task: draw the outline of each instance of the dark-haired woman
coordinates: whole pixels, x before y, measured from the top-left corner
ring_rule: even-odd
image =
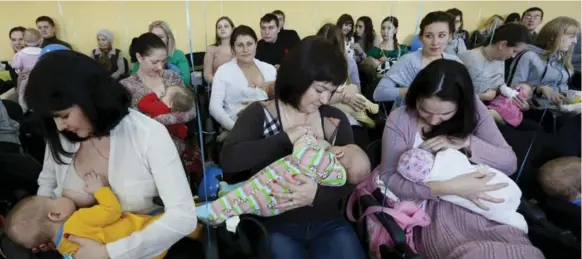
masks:
[[[42,118],[42,129],[47,139],[47,150],[42,170],[38,180],[39,186],[38,195],[53,197],[65,196],[72,199],[78,207],[92,206],[96,202],[85,191],[84,176],[90,172],[98,173],[115,192],[123,210],[138,213],[148,213],[160,208],[153,203],[153,198],[158,196],[163,200],[165,214],[145,229],[112,243],[102,244],[81,237],[67,236],[63,237],[80,245],[79,250],[72,256],[76,259],[134,258],[151,258],[167,249],[195,229],[197,222],[192,196],[179,156],[166,128],[154,120],[129,108],[131,101],[131,96],[127,89],[109,76],[96,61],[85,55],[71,51],[56,51],[47,54],[41,58],[30,75],[25,98],[30,107]],[[64,188],[75,192],[63,192]]]
[[[409,46],[399,44],[397,37],[399,22],[397,18],[392,16],[388,16],[381,22],[381,36],[382,40],[378,46],[371,49],[368,53],[369,59],[363,64],[365,68],[366,73],[373,75],[383,76],[399,58],[409,52]]]
[[[233,55],[232,50],[230,44],[230,40],[232,33],[234,29],[234,24],[229,17],[224,16],[219,18],[216,23],[215,30],[216,30],[215,34],[215,43],[207,47],[207,49],[204,58],[204,78],[208,84],[212,84],[215,74],[218,69],[221,65],[230,61],[233,59]]]
[[[431,218],[431,224],[420,231],[415,240],[423,258],[433,259],[442,258],[483,259],[544,258],[543,254],[531,244],[526,233],[516,228],[491,221],[466,209],[445,201],[439,201],[438,196],[453,195],[462,197],[485,209],[490,202],[496,203],[503,202],[503,199],[491,197],[486,192],[504,188],[506,184],[487,184],[493,174],[478,172],[467,174],[445,181],[437,181],[421,184],[410,182],[396,171],[399,155],[412,148],[422,148],[431,152],[436,152],[451,148],[464,152],[472,163],[486,165],[510,175],[514,173],[517,167],[517,158],[511,147],[505,141],[483,103],[475,96],[471,79],[467,70],[462,64],[451,60],[441,59],[433,62],[418,73],[411,85],[405,98],[405,104],[392,112],[387,121],[382,140],[382,161],[377,171],[387,172],[379,177],[396,196],[402,199],[428,200],[425,210]]]
[[[167,61],[167,49],[162,39],[156,35],[148,32],[143,34],[137,38],[134,38],[130,47],[130,53],[132,62],[138,62],[139,66],[137,72],[133,75],[125,79],[121,80],[121,84],[125,86],[131,93],[131,107],[135,108],[139,100],[148,94],[155,93],[160,97],[164,96],[167,87],[172,86],[185,86],[184,82],[179,74],[173,71],[164,69],[164,66]],[[171,125],[179,123],[186,123],[195,118],[195,105],[189,112],[174,112],[153,118],[164,125]],[[179,153],[182,154],[186,148],[186,145],[182,139],[173,138]]]
[[[339,86],[345,83],[348,69],[344,54],[325,39],[316,35],[304,39],[290,51],[280,66],[275,84],[275,96],[273,101],[263,103],[257,102],[250,105],[242,112],[224,144],[220,161],[229,161],[222,165],[225,173],[239,181],[246,180],[274,161],[292,153],[294,142],[302,135],[311,134],[336,146],[342,146],[353,143],[353,136],[349,121],[341,111],[327,105],[331,96]],[[277,204],[275,208],[289,210],[283,215],[263,219],[268,231],[272,258],[277,259],[305,259],[309,258],[364,259],[365,255],[355,232],[343,216],[342,201],[353,191],[353,186],[329,187],[319,185],[311,179],[298,175],[295,180],[290,177],[273,183],[273,189],[277,190],[282,186],[287,187],[292,193],[271,192],[272,196],[289,202]]]
[[[338,19],[336,23],[336,27],[337,26],[341,29],[344,40],[345,47],[345,51],[349,54],[347,55],[354,56],[354,51],[352,47],[353,44],[355,43],[354,38],[354,21],[351,15],[347,14],[342,14]]]
[[[373,95],[374,100],[379,102],[384,101],[394,101],[398,99],[403,99],[407,92],[409,87],[419,71],[435,60],[442,59],[449,59],[461,62],[455,55],[445,53],[444,50],[448,43],[451,34],[454,30],[454,24],[449,14],[441,11],[436,11],[428,14],[423,18],[420,24],[420,32],[419,36],[423,43],[423,48],[407,55],[402,56],[390,69],[378,84]]]
[[[367,16],[362,16],[357,19],[355,28],[354,41],[352,48],[354,51],[354,58],[357,63],[359,63],[364,60],[367,56],[368,51],[380,44],[380,38],[376,36],[371,18]]]
[[[241,25],[234,29],[230,41],[230,46],[234,54],[235,58],[219,67],[214,77],[211,94],[209,108],[210,114],[221,126],[223,130],[230,131],[236,122],[238,113],[247,105],[255,101],[263,101],[268,99],[267,91],[269,87],[276,79],[277,71],[273,65],[261,61],[255,58],[257,43],[257,37],[253,29],[245,25]],[[224,138],[220,136],[219,141]]]

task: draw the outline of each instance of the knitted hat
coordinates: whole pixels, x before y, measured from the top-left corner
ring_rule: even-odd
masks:
[[[403,153],[400,157],[398,164],[397,171],[405,178],[413,182],[424,182],[429,176],[434,163],[435,158],[433,154],[425,150],[416,148],[407,151]]]
[[[106,39],[111,43],[113,40],[113,34],[110,30],[104,29],[101,30],[97,32],[97,36],[101,35],[102,36]]]

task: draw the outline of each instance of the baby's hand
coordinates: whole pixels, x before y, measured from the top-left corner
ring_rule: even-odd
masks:
[[[85,190],[89,193],[93,194],[99,189],[105,186],[105,184],[103,180],[100,175],[99,175],[94,172],[89,172],[84,177],[86,185]]]

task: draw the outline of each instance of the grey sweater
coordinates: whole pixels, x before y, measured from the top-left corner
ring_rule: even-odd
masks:
[[[479,47],[471,50],[460,53],[458,56],[468,70],[474,85],[475,94],[480,94],[489,89],[496,89],[505,84],[504,79],[504,72],[505,66],[504,61],[498,60],[488,60],[483,54],[483,47]]]
[[[550,86],[553,90],[564,94],[568,89],[568,82],[573,72],[568,70],[563,64],[561,54],[556,54],[548,58],[550,59],[541,58],[544,50],[534,45],[528,45],[525,51],[526,51],[520,58],[516,58],[512,67],[515,66],[515,72],[509,85],[513,87],[520,83],[527,83],[535,88],[541,86]],[[551,102],[546,97],[534,96],[534,99],[540,107],[544,107]]]
[[[6,142],[20,144],[19,137],[19,124],[8,116],[8,114],[2,101],[0,101],[0,142]]]

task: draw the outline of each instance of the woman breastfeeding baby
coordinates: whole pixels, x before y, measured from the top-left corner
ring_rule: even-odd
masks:
[[[402,200],[422,201],[424,210],[430,217],[432,223],[415,233],[415,244],[423,258],[461,258],[465,259],[480,258],[544,258],[543,254],[530,243],[526,233],[527,229],[522,219],[515,211],[520,194],[518,189],[498,172],[509,175],[515,172],[517,165],[515,154],[503,138],[483,103],[479,101],[473,91],[473,85],[467,69],[459,62],[443,59],[432,61],[413,80],[406,96],[405,105],[394,110],[388,118],[383,136],[382,162],[377,170],[384,173],[379,177],[394,195]],[[491,212],[496,211],[510,217],[500,219]],[[466,162],[467,158],[471,163],[484,166],[472,166]],[[452,170],[442,170],[443,165]]]
[[[57,245],[72,245],[75,259],[122,258],[155,258],[169,249],[169,255],[186,254],[198,251],[180,251],[169,248],[193,231],[198,225],[191,193],[179,155],[167,129],[160,123],[136,111],[129,109],[131,98],[129,91],[106,73],[95,60],[80,53],[69,51],[56,51],[47,54],[38,63],[30,76],[25,98],[32,108],[42,116],[42,124],[48,144],[42,171],[38,179],[39,187],[37,196],[25,200],[13,210],[8,221],[7,232],[12,241],[29,248],[40,246],[40,250],[49,250],[48,240]],[[123,225],[113,232],[102,230],[100,239],[93,238],[85,232],[93,227],[111,224],[119,220]],[[101,209],[101,213],[110,213],[118,217],[83,217],[84,228],[80,228],[75,216],[94,209]],[[87,188],[88,177],[102,180],[102,185],[110,187]],[[34,213],[26,213],[26,208],[40,201],[42,206],[34,206]],[[160,197],[164,204],[163,208],[154,204],[154,197]],[[122,211],[127,215],[153,215],[149,216],[129,216],[128,220],[120,217]],[[98,206],[72,213],[75,209],[92,206],[97,202]],[[24,255],[7,255],[11,258],[24,258]],[[41,230],[41,239],[35,239],[39,233],[31,230]],[[56,254],[54,258],[63,258]],[[58,231],[63,225],[63,232]]]

